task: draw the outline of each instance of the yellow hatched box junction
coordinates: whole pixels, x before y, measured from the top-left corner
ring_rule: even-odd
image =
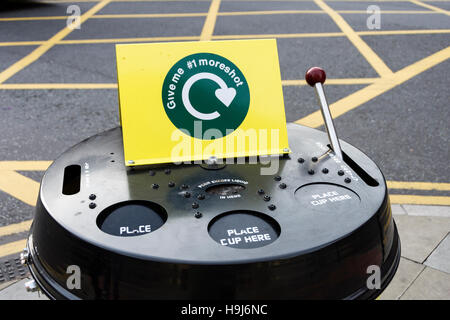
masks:
[[[175,162],[187,162],[208,159],[212,157],[225,158],[289,153],[284,105],[276,41],[270,40],[248,40],[139,44],[121,44],[116,46],[120,108],[120,115],[123,134],[125,161],[126,165],[140,165]]]

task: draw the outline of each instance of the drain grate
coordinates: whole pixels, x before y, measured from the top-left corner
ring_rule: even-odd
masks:
[[[18,255],[14,257],[12,257],[0,260],[0,284],[6,282],[14,280],[19,280],[24,278],[29,275],[28,269],[20,263],[20,259]]]

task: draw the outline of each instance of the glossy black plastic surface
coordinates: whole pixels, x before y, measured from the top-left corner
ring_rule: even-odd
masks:
[[[400,255],[399,240],[392,217],[386,185],[382,173],[370,159],[351,145],[341,142],[346,157],[352,160],[344,162],[329,154],[324,155],[328,150],[326,133],[291,123],[288,127],[291,155],[279,159],[279,169],[269,175],[261,175],[262,163],[228,164],[215,170],[207,170],[201,165],[165,165],[128,168],[124,167],[121,129],[117,128],[87,139],[66,152],[50,166],[43,179],[28,245],[31,252],[31,272],[45,292],[53,298],[112,299],[321,299],[370,298],[378,295],[395,273]],[[137,204],[150,203],[137,220],[129,221],[126,214],[117,214],[109,232],[101,231],[105,218],[118,207]],[[70,195],[62,194],[65,167],[78,164],[82,168],[79,192]],[[382,289],[369,291],[366,286],[369,265],[381,266],[382,274]],[[81,289],[66,289],[68,265],[79,265],[82,274]],[[243,247],[230,245],[230,238],[249,243]],[[160,217],[160,222],[147,218],[146,209]],[[247,216],[240,220],[239,214]]]

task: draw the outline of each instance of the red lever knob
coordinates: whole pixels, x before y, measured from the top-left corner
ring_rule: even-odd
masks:
[[[311,86],[314,87],[315,84],[319,82],[322,84],[325,82],[326,78],[326,74],[324,70],[318,67],[312,67],[306,72],[305,77],[306,82]]]

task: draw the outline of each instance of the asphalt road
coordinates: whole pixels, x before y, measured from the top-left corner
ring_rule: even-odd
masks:
[[[116,84],[115,43],[132,42],[128,40],[100,42],[104,39],[166,37],[198,37],[201,33],[210,5],[210,1],[128,2],[111,2],[98,12],[95,16],[119,14],[200,13],[194,16],[141,18],[131,17],[90,18],[77,30],[72,31],[63,39],[75,42],[57,43],[35,61],[24,66],[0,85],[0,161],[25,160],[52,160],[69,147],[90,136],[118,125],[118,100],[116,88],[84,89],[42,89],[32,85],[41,83],[62,84]],[[444,60],[338,117],[335,122],[340,137],[363,150],[379,165],[388,180],[396,181],[446,183],[450,182],[449,158],[450,62]],[[217,36],[278,34],[331,33],[325,36],[305,37],[277,36],[282,80],[303,80],[305,71],[312,66],[323,66],[329,79],[371,79],[380,77],[378,73],[346,35],[332,35],[343,32],[327,13],[293,13],[238,15],[221,15],[222,12],[289,10],[321,10],[314,1],[232,1],[222,0],[212,39]],[[359,36],[394,73],[450,46],[450,16],[409,2],[350,2],[326,1],[327,5],[338,12],[354,31],[368,32],[365,11],[369,4],[376,4],[383,10],[398,12],[381,14],[381,29]],[[67,7],[72,4],[79,5],[82,15],[98,2],[31,3],[11,6],[3,3],[0,12],[0,73],[38,48],[41,43],[28,43],[32,41],[45,41],[66,27],[65,19]],[[313,89],[304,85],[283,85],[287,121],[291,122],[301,119],[318,110]],[[34,208],[0,190],[0,227],[32,218]],[[336,102],[370,85],[354,81],[350,84],[328,84],[325,88],[330,103]],[[398,189],[391,192],[403,194],[450,196],[449,190],[418,190]],[[395,31],[400,30],[424,31],[429,33],[395,34],[375,34],[380,31]],[[18,172],[38,182],[44,172],[37,171]],[[450,1],[422,2],[446,10],[450,10]],[[44,20],[6,19],[3,18],[48,17]],[[1,244],[24,236],[20,234],[0,240]],[[24,84],[23,88],[6,87],[13,84]],[[346,13],[341,10],[358,10],[357,13]],[[77,40],[92,39],[84,44]]]

